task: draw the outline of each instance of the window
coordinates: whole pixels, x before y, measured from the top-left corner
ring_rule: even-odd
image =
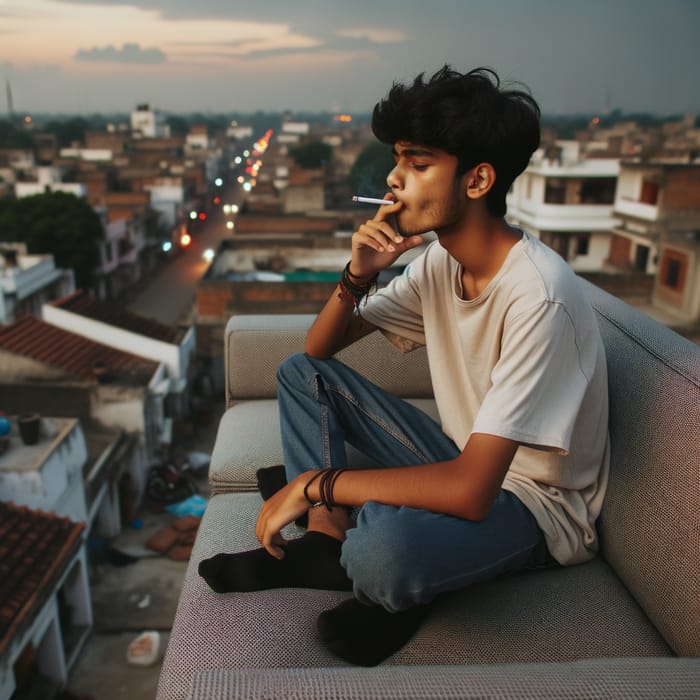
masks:
[[[544,200],[546,204],[564,204],[566,199],[566,184],[564,180],[560,178],[551,178],[546,181],[545,195]]]
[[[590,242],[590,234],[580,234],[576,236],[576,256],[585,256],[589,254]]]
[[[658,202],[659,188],[658,183],[646,180],[643,179],[639,202],[642,203],[654,205]]]
[[[687,254],[677,250],[667,248],[663,251],[659,273],[659,284],[665,291],[680,295],[684,290],[687,275],[688,261]]]
[[[615,198],[616,182],[616,178],[587,178],[582,181],[580,196],[581,204],[612,204]]]

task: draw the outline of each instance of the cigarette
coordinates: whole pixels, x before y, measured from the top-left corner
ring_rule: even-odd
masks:
[[[357,203],[378,204],[376,205],[391,204],[396,203],[392,200],[381,199],[375,198],[356,196],[352,196],[352,201]]]

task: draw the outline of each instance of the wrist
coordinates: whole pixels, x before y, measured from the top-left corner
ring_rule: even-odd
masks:
[[[376,273],[364,274],[359,275],[354,273],[351,266],[353,263],[349,262],[346,268],[347,273],[351,280],[359,285],[371,285]]]

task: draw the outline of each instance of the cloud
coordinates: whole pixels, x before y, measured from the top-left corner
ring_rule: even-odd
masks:
[[[95,47],[91,49],[79,49],[74,56],[78,61],[134,64],[157,64],[167,62],[167,55],[158,48],[142,48],[138,43],[124,43],[121,49],[115,47],[111,45],[103,47]]]

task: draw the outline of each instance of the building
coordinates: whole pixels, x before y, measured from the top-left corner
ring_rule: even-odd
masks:
[[[514,183],[508,198],[508,221],[514,225],[524,227],[562,255],[576,272],[593,272],[603,270],[610,244],[610,232],[615,225],[613,210],[619,166],[618,158],[588,158],[581,143],[574,141],[557,141],[555,145],[537,152],[526,170]]]
[[[37,670],[58,686],[65,684],[70,670],[77,659],[93,626],[92,608],[88,582],[84,538],[84,525],[56,515],[0,501],[0,538],[2,542],[2,557],[3,605],[0,620],[0,697],[9,699],[18,687],[29,681]]]
[[[39,315],[43,304],[51,300],[72,293],[75,289],[74,275],[72,270],[57,269],[52,255],[27,255],[25,243],[5,243],[0,248],[0,324],[11,323],[24,314]]]
[[[153,138],[168,137],[170,133],[169,128],[165,121],[165,116],[157,110],[152,110],[147,103],[137,105],[136,109],[131,114],[130,121],[132,133],[135,138]]]
[[[671,162],[651,159],[622,161],[613,213],[618,224],[612,229],[608,262],[620,272],[633,270],[655,276],[651,300],[654,306],[676,317],[679,322],[700,322],[700,161],[688,162]]]

